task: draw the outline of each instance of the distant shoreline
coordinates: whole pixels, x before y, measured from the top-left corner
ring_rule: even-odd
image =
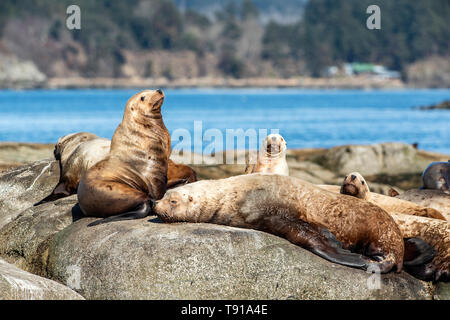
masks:
[[[240,78],[242,79],[213,77],[167,79],[169,78],[105,78],[101,77],[93,78],[74,77],[62,78],[49,78],[42,82],[36,83],[28,82],[6,83],[0,84],[0,88],[7,89],[88,89],[127,89],[143,87],[180,88],[287,88],[310,89],[393,89],[414,88],[407,86],[404,82],[399,79],[384,79],[375,77],[361,76],[356,76],[352,77],[320,78],[305,77],[281,78]]]

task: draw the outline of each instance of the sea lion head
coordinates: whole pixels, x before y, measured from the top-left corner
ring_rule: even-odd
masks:
[[[267,156],[271,157],[275,157],[286,154],[285,153],[287,148],[287,144],[285,140],[281,135],[277,134],[270,134],[264,140],[262,149]]]
[[[362,199],[368,200],[370,196],[370,190],[365,180],[360,173],[356,172],[352,172],[345,177],[341,189],[340,193],[356,197]]]
[[[161,118],[161,107],[164,101],[165,96],[162,90],[158,89],[159,90],[145,90],[138,93],[131,97],[127,102],[125,110],[124,117],[128,117],[134,120],[149,118]]]
[[[98,138],[95,134],[90,133],[86,132],[81,132],[79,133],[74,133],[66,135],[58,139],[57,143],[55,145],[54,152],[54,156],[56,160],[63,160],[67,157],[80,145],[84,142]]]
[[[191,185],[188,185],[170,190],[168,190],[162,199],[156,202],[154,209],[155,213],[165,222],[169,223],[186,221],[195,222],[201,222],[204,218],[206,212],[201,210],[202,202],[201,192],[190,192],[192,185],[199,184],[199,181]]]

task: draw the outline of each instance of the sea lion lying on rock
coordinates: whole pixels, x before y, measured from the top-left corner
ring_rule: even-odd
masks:
[[[278,134],[271,134],[266,137],[257,155],[257,160],[255,164],[252,164],[253,160],[249,157],[245,171],[246,174],[255,173],[269,173],[282,175],[289,176],[289,168],[287,164],[286,158],[286,154],[287,146],[286,142],[282,136]]]
[[[170,152],[170,135],[164,124],[160,110],[164,100],[164,93],[160,90],[153,91],[147,90],[136,94],[127,101],[123,119],[116,130],[112,138],[110,151],[107,157],[86,171],[80,181],[77,193],[80,207],[85,216],[108,218],[91,224],[94,225],[110,221],[141,218],[147,216],[151,211],[155,200],[161,199],[166,192],[168,163]]]
[[[412,202],[394,198],[376,193],[371,192],[365,179],[357,171],[346,175],[342,186],[326,185],[320,185],[318,186],[332,192],[345,194],[366,200],[380,207],[390,213],[401,213],[411,215],[434,218],[437,219],[446,220],[444,215],[436,209],[424,207],[418,205]]]
[[[390,212],[400,229],[406,241],[405,246],[412,246],[413,256],[407,257],[405,255],[404,264],[406,269],[415,276],[423,280],[449,281],[450,277],[450,223],[441,220],[392,212]],[[350,195],[370,201],[371,195],[370,190],[367,183],[359,173],[351,173],[345,179],[340,192],[344,194]],[[411,238],[418,238],[430,245],[436,250],[437,254],[432,252],[427,246]]]
[[[332,262],[364,269],[375,265],[383,274],[393,269],[400,271],[402,267],[404,251],[404,243],[400,230],[390,215],[382,209],[366,201],[351,197],[330,192],[297,178],[270,174],[250,174],[218,180],[204,180],[168,191],[162,200],[157,201],[154,211],[164,222],[180,222],[211,223],[260,230],[283,237],[295,244],[307,249]],[[347,251],[346,249],[366,255],[364,256]]]
[[[55,146],[54,153],[55,159],[59,162],[60,170],[60,178],[59,182],[50,195],[34,205],[40,205],[40,204],[57,200],[77,193],[77,189],[82,176],[86,171],[109,155],[111,140],[99,137],[94,134],[85,132],[80,132],[67,135],[60,138]],[[167,175],[167,190],[178,185],[197,181],[197,176],[195,171],[187,165],[181,164],[177,164],[169,159]]]

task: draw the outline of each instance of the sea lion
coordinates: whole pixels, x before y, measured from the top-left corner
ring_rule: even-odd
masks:
[[[405,268],[415,276],[423,280],[448,281],[450,277],[450,225],[447,221],[443,221],[431,218],[415,216],[392,212],[390,212],[393,218],[399,227],[402,234],[406,241],[405,247],[412,246],[412,256],[408,257],[408,250],[405,250]],[[370,201],[371,195],[368,185],[359,173],[351,173],[345,177],[340,193],[350,195]],[[422,243],[412,238],[418,238],[435,248],[432,250]]]
[[[112,138],[110,152],[106,159],[99,162],[88,170],[81,178],[77,193],[80,207],[85,216],[109,218],[90,224],[94,225],[115,220],[123,220],[141,218],[147,216],[151,211],[155,200],[161,199],[166,191],[168,162],[170,151],[170,135],[164,124],[160,110],[164,100],[164,93],[160,90],[153,91],[147,90],[136,94],[129,99],[126,105],[123,119],[116,130]]]
[[[69,196],[76,193],[81,177],[86,171],[109,155],[111,140],[104,138],[100,138],[93,134],[84,132],[80,132],[67,135],[60,138],[55,146],[54,153],[55,159],[59,162],[60,170],[60,178],[59,182],[50,195],[35,204],[35,206]],[[181,184],[191,183],[197,181],[197,176],[195,171],[187,165],[182,164],[178,164],[169,159],[167,175],[167,189],[171,189]]]
[[[157,201],[154,211],[164,222],[179,222],[212,223],[259,230],[283,237],[295,244],[307,249],[330,261],[353,267],[365,269],[372,265],[377,267],[383,274],[395,268],[399,271],[403,268],[404,243],[400,230],[390,215],[382,209],[368,202],[356,198],[329,192],[298,178],[278,175],[257,173],[218,180],[204,180],[173,189],[168,191],[162,200]],[[366,257],[347,251],[348,249],[358,253],[363,253]]]
[[[400,199],[412,202],[418,204],[418,205],[435,209],[442,213],[446,220],[450,222],[450,194],[444,192],[439,190],[419,189],[412,189],[405,192],[401,194],[396,196],[395,199]]]
[[[255,173],[269,173],[282,175],[289,176],[289,168],[286,159],[286,155],[287,145],[285,139],[281,135],[277,134],[271,134],[266,137],[257,155],[257,160],[255,164],[252,164],[253,160],[250,154],[248,159],[247,164],[245,171],[246,174]]]
[[[106,158],[109,153],[110,147],[110,140],[98,137],[95,134],[84,132],[68,134],[60,138],[55,145],[54,154],[55,159],[59,162],[60,172],[60,178],[58,183],[50,195],[35,204],[35,206],[69,196],[76,193],[79,183],[81,177],[87,170],[100,161]]]
[[[446,220],[445,216],[437,210],[432,208],[423,207],[411,202],[371,192],[365,179],[358,172],[354,172],[347,175],[344,180],[342,186],[324,185],[319,185],[320,187],[333,192],[345,194],[366,200],[382,208],[389,213],[401,213],[411,215],[434,218],[442,220]]]
[[[422,180],[423,184],[422,189],[440,190],[441,191],[450,194],[450,162],[433,162],[425,170],[422,175]]]

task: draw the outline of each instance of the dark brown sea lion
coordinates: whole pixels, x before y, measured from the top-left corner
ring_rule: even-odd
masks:
[[[406,270],[410,271],[413,275],[423,280],[450,281],[450,223],[436,219],[399,213],[389,212],[399,227],[405,240],[405,256],[404,263]],[[346,194],[370,201],[371,195],[368,185],[364,178],[358,173],[353,172],[345,177],[340,193]],[[426,244],[420,242],[419,239],[425,242]]]
[[[450,194],[450,162],[433,162],[425,170],[422,175],[422,180],[423,184],[422,189],[440,190],[441,191]]]
[[[102,160],[106,159],[110,152],[111,139],[100,138],[93,134],[85,132],[80,132],[67,135],[60,138],[55,146],[54,155],[60,166],[60,178],[59,182],[50,195],[39,202],[35,204],[35,206],[69,196],[77,193],[77,189],[81,178],[84,173],[93,166]],[[196,172],[188,166],[183,164],[177,164],[169,159],[167,177],[167,190],[178,185],[197,181]]]
[[[266,174],[250,174],[219,180],[204,180],[168,191],[162,200],[157,201],[154,212],[165,222],[179,222],[212,223],[263,231],[283,237],[295,244],[307,249],[330,261],[345,265],[364,269],[371,265],[378,268],[383,274],[395,268],[399,271],[403,268],[404,243],[400,230],[390,215],[382,209],[368,202],[352,197],[329,192],[300,179],[286,176]],[[364,254],[366,257],[350,252],[345,249]]]
[[[252,164],[253,160],[250,154],[245,171],[246,174],[257,173],[269,173],[282,175],[289,176],[289,168],[286,160],[286,156],[287,146],[286,142],[282,136],[278,134],[271,134],[266,137],[257,155],[256,163]]]
[[[170,153],[170,135],[164,124],[160,110],[164,100],[164,93],[160,90],[153,91],[147,90],[134,95],[127,101],[123,119],[112,137],[110,152],[106,159],[101,161],[88,170],[81,178],[77,193],[80,207],[85,216],[109,218],[90,224],[94,225],[110,221],[140,218],[147,216],[151,211],[155,200],[161,199],[166,191],[168,162]]]

